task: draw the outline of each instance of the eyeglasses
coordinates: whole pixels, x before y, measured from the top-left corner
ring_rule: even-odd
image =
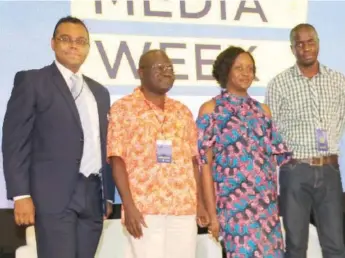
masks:
[[[153,65],[148,67],[146,66],[142,66],[139,68],[150,68],[155,72],[169,72],[174,73],[174,69],[172,64],[155,64]]]
[[[71,44],[76,43],[76,45],[81,46],[85,46],[89,44],[89,41],[87,39],[83,38],[78,38],[74,40],[71,37],[67,36],[61,36],[56,38],[54,38],[64,44],[73,45]]]

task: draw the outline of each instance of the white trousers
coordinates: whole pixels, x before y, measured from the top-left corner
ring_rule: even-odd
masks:
[[[126,231],[126,235],[128,240],[128,244],[125,249],[126,258],[195,258],[196,254],[196,244],[197,232],[196,215],[186,216],[148,215],[144,217],[147,227],[148,228],[143,227],[143,235],[140,239],[136,239],[133,237]]]

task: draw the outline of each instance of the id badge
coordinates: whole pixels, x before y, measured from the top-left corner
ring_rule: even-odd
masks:
[[[171,163],[172,161],[172,141],[170,140],[157,140],[156,143],[156,152],[157,162],[160,163]]]
[[[325,130],[318,128],[316,130],[316,136],[317,150],[320,151],[328,151],[328,143],[327,134]]]

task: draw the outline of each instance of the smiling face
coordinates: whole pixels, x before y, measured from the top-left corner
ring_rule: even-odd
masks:
[[[234,93],[245,92],[247,91],[255,77],[255,65],[252,58],[251,57],[248,53],[245,52],[238,55],[229,71],[228,78],[228,85],[227,87],[229,91]]]
[[[60,24],[57,28],[56,32],[51,42],[51,46],[55,54],[57,61],[73,72],[77,72],[82,64],[83,64],[89,52],[89,37],[88,33],[86,29],[82,24],[67,22]]]
[[[146,56],[138,70],[142,85],[150,91],[154,93],[159,95],[163,95],[167,93],[172,87],[175,80],[175,76],[172,63],[168,56],[163,52],[157,51],[150,54]]]
[[[300,66],[307,67],[314,65],[317,61],[319,50],[319,42],[318,37],[316,32],[313,28],[307,27],[300,27],[292,36],[291,49],[293,53],[296,58],[297,62]]]

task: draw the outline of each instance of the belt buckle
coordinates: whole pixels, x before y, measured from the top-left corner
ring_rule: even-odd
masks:
[[[310,165],[313,166],[323,166],[324,162],[323,161],[323,157],[319,157],[321,158],[316,158],[320,161],[318,162],[314,162],[314,158],[311,158],[311,162]]]

